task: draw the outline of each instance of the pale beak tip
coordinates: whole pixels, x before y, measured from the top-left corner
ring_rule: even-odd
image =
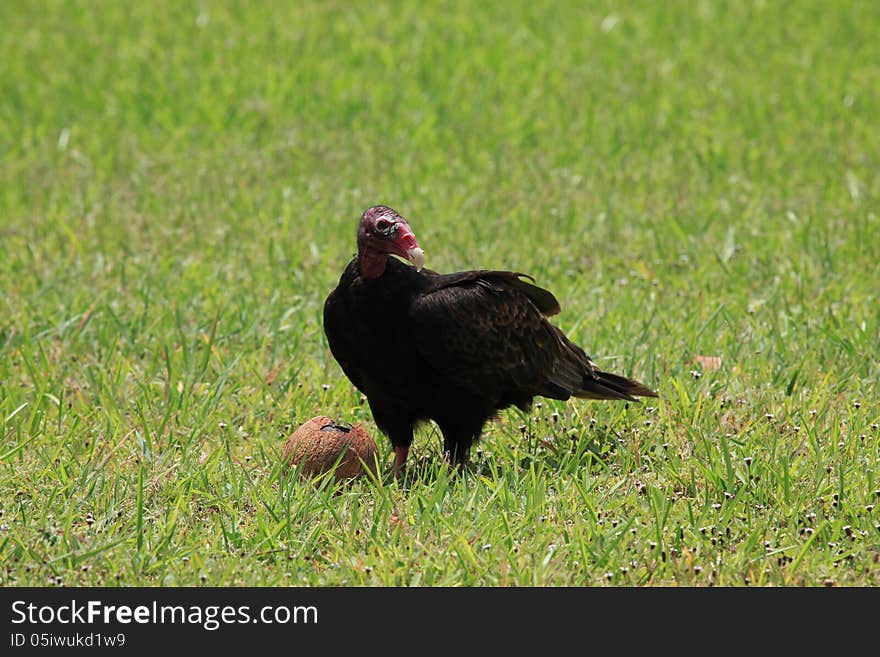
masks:
[[[417,271],[421,271],[424,266],[425,260],[424,251],[420,248],[417,247],[407,250],[407,257],[410,262],[412,262],[416,270]]]

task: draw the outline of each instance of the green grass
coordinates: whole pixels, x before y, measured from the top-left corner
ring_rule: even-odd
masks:
[[[876,2],[803,2],[207,3],[30,2],[0,4],[0,495],[0,585],[880,585],[880,217],[880,45]],[[558,323],[602,365],[656,385],[662,398],[642,405],[545,401],[527,416],[509,410],[487,429],[471,470],[454,476],[442,466],[439,432],[429,425],[418,433],[406,482],[392,480],[387,442],[328,351],[320,320],[322,304],[354,250],[355,224],[364,207],[385,202],[408,216],[433,269],[502,268],[529,272],[563,302]],[[368,426],[383,451],[385,470],[379,480],[317,487],[284,475],[279,458],[285,435],[318,413]]]

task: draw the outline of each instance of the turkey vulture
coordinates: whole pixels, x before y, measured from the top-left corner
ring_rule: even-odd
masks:
[[[404,216],[383,205],[368,208],[361,217],[357,234],[358,252],[344,270],[338,284],[325,301],[323,314],[324,328],[332,354],[354,386],[366,396],[376,425],[390,438],[395,454],[395,473],[402,472],[413,437],[414,426],[421,421],[434,420],[443,434],[445,452],[452,463],[466,463],[470,446],[479,437],[485,423],[503,409],[514,405],[526,411],[536,395],[564,401],[572,397],[637,401],[636,396],[658,396],[642,383],[599,370],[586,353],[545,318],[561,311],[552,293],[531,283],[534,279],[518,272],[482,270],[442,274],[423,268],[424,254]],[[388,254],[409,260],[412,266]]]

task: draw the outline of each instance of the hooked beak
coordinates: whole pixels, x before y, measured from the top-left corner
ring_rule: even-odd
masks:
[[[417,271],[421,271],[424,266],[425,259],[424,252],[421,248],[417,247],[406,250],[406,257],[414,266]]]
[[[424,252],[419,246],[414,235],[411,230],[407,225],[404,224],[399,227],[398,233],[394,241],[396,249],[396,254],[405,258],[412,263],[417,271],[421,271],[424,266],[425,259]]]

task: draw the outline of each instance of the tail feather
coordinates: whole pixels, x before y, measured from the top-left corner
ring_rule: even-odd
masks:
[[[583,389],[574,393],[575,397],[591,399],[615,399],[638,402],[637,397],[658,397],[657,393],[641,383],[622,376],[601,371],[595,370],[592,375],[584,378]]]

